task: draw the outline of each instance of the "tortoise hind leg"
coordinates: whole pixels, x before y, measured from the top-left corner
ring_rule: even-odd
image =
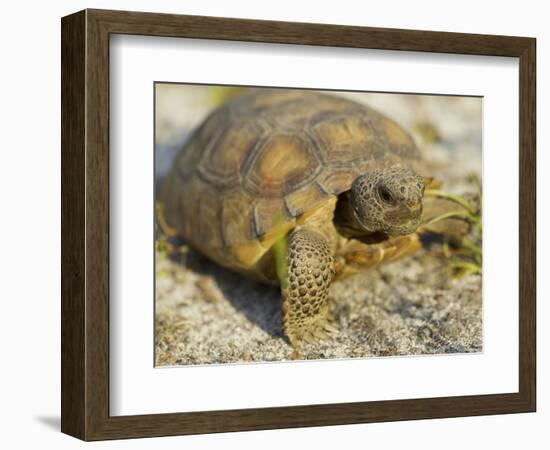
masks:
[[[292,232],[288,238],[287,263],[282,273],[279,274],[281,285],[283,301],[282,309],[283,313],[283,329],[294,348],[302,341],[310,342],[329,337],[329,333],[333,333],[337,331],[328,323],[328,290],[334,275],[334,261],[327,241],[324,236],[313,230],[305,228],[300,228]]]

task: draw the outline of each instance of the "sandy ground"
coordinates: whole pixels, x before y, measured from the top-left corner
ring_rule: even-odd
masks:
[[[333,341],[305,346],[296,354],[281,333],[281,301],[278,289],[242,279],[239,275],[220,268],[196,254],[187,255],[185,263],[179,264],[159,256],[157,267],[157,319],[156,360],[158,365],[168,365],[299,359],[337,358],[445,353],[481,352],[482,337],[481,279],[477,274],[454,281],[448,275],[448,262],[435,247],[415,256],[333,284],[330,293],[331,308],[340,332]]]
[[[281,332],[281,301],[278,289],[256,283],[215,265],[190,249],[187,253],[170,258],[165,253],[157,253],[156,272],[156,365],[181,365],[232,362],[263,361],[478,352],[482,350],[482,303],[480,275],[470,275],[457,280],[450,277],[449,260],[443,253],[440,243],[431,243],[415,255],[333,284],[330,291],[331,309],[340,333],[332,340],[302,347],[298,352],[291,347]],[[481,100],[473,98],[379,94],[360,94],[359,98],[392,117],[412,131],[426,157],[437,165],[434,175],[444,180],[446,190],[460,194],[472,192],[466,176],[471,173],[481,175]],[[157,132],[156,161],[157,179],[161,179],[170,166],[173,157],[192,129],[211,110],[210,95],[204,88],[172,86],[157,91]]]

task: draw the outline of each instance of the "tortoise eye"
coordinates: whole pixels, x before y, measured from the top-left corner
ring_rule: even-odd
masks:
[[[379,194],[381,199],[385,202],[388,203],[392,203],[394,199],[390,191],[384,186],[380,186],[378,189]]]

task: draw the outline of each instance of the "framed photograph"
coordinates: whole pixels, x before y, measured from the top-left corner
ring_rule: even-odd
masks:
[[[96,440],[527,412],[536,411],[535,120],[535,38],[530,38],[97,10],[87,10],[62,18],[62,431],[85,440]]]

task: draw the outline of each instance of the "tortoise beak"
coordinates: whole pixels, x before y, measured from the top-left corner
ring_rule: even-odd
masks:
[[[414,233],[418,228],[420,221],[418,220],[412,220],[399,227],[394,228],[387,231],[386,232],[388,235],[392,237],[406,235]]]
[[[401,224],[390,228],[387,232],[388,235],[393,236],[404,235],[413,233],[416,231],[420,224],[423,208],[422,202],[418,202],[414,207],[402,206],[386,215],[386,220],[391,223]]]
[[[421,202],[412,207],[405,205],[401,205],[391,210],[386,212],[384,216],[386,221],[390,223],[397,223],[410,222],[417,221],[420,217],[422,213],[422,204]]]

